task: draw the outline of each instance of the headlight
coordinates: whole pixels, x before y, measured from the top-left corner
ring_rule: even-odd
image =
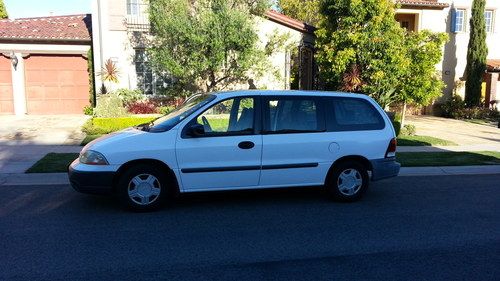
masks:
[[[79,155],[81,156],[79,158],[80,163],[91,165],[107,165],[109,164],[105,157],[100,153],[95,151],[89,150],[88,150]]]

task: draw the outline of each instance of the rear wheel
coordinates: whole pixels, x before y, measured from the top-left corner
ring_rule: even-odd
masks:
[[[367,170],[362,164],[354,161],[346,161],[335,166],[329,176],[327,183],[327,187],[331,196],[338,201],[349,202],[360,200],[368,188],[369,184],[369,178]]]
[[[149,211],[157,209],[164,203],[168,196],[168,191],[171,186],[171,182],[162,170],[156,167],[143,164],[139,164],[130,168],[123,173],[118,182],[118,194],[121,202],[125,207],[135,211]]]

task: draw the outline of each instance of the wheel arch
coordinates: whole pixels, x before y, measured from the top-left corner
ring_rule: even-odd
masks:
[[[121,165],[114,175],[113,180],[113,190],[116,191],[119,179],[124,172],[131,167],[136,165],[143,164],[159,167],[163,170],[175,186],[175,192],[179,192],[179,186],[177,178],[175,174],[171,168],[167,164],[160,160],[154,159],[145,158],[143,159],[137,159],[129,161]]]
[[[349,156],[344,156],[338,159],[333,163],[332,164],[328,171],[328,172],[324,181],[325,185],[327,185],[336,166],[340,165],[339,164],[347,162],[352,161],[359,163],[368,171],[372,171],[374,169],[373,168],[370,161],[365,157],[360,155],[347,155]]]

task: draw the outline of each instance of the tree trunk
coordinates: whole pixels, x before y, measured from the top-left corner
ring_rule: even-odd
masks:
[[[406,111],[407,103],[405,102],[404,101],[403,105],[401,117],[401,128],[403,128],[405,124],[405,119]]]

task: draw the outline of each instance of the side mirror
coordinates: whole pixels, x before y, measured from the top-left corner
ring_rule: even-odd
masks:
[[[188,127],[187,134],[188,135],[192,137],[197,137],[201,136],[205,134],[204,126],[196,123],[197,124],[193,124]]]

